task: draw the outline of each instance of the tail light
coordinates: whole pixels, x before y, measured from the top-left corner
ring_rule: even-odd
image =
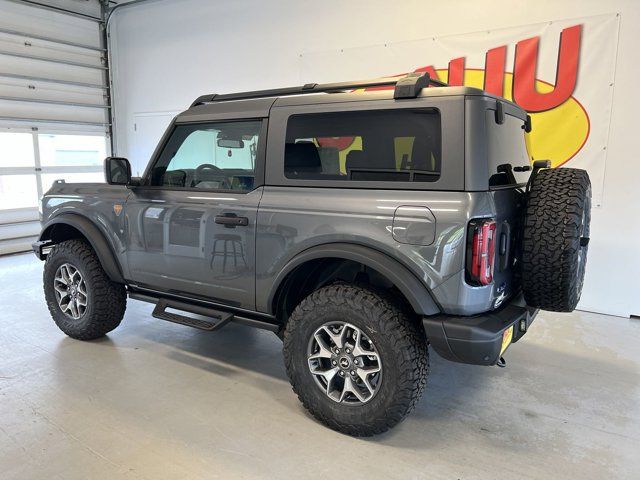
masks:
[[[493,281],[493,277],[495,258],[496,229],[496,222],[492,219],[476,219],[469,222],[467,250],[467,279],[470,284],[479,285],[488,285]]]

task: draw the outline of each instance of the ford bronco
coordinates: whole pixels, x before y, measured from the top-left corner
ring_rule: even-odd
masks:
[[[106,184],[70,184],[58,180],[42,198],[43,230],[33,250],[45,262],[43,279],[47,305],[57,326],[71,338],[93,340],[115,329],[123,319],[127,297],[154,303],[153,317],[213,332],[232,322],[270,330],[282,337],[287,374],[300,400],[315,417],[333,429],[355,436],[373,435],[393,427],[412,410],[425,388],[429,367],[429,347],[446,359],[470,364],[503,366],[505,350],[527,332],[539,309],[566,312],[575,309],[582,289],[589,238],[591,187],[586,171],[569,168],[551,169],[549,162],[530,158],[525,139],[532,126],[530,117],[518,105],[475,88],[449,86],[418,72],[402,77],[200,97],[170,124],[141,178],[132,178],[130,164],[125,158],[111,157],[105,160]]]

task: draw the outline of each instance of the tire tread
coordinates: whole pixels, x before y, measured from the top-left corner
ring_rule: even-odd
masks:
[[[370,436],[385,432],[404,419],[415,407],[426,387],[429,365],[429,359],[424,330],[401,306],[396,304],[383,293],[355,285],[337,283],[318,289],[302,301],[293,312],[287,324],[284,335],[284,355],[286,368],[294,391],[307,410],[321,422],[333,429],[354,436]],[[398,366],[397,376],[400,387],[395,392],[392,400],[385,411],[376,416],[363,417],[354,412],[351,422],[344,422],[327,413],[315,396],[296,383],[293,351],[297,342],[306,341],[297,334],[303,323],[325,305],[340,305],[371,319],[377,319],[376,326],[391,346],[391,350],[395,353]]]
[[[99,338],[116,328],[123,318],[126,307],[126,291],[124,285],[113,282],[107,276],[91,246],[83,240],[75,239],[62,242],[54,246],[47,257],[43,275],[43,285],[48,308],[54,320],[60,329],[70,337],[81,340],[91,340]],[[85,281],[91,282],[91,303],[88,321],[74,321],[70,319],[60,310],[52,287],[56,261],[61,255],[77,259],[84,269]]]
[[[584,253],[586,262],[586,247],[580,247],[580,229],[583,211],[590,208],[590,181],[586,171],[572,168],[542,169],[534,179],[528,196],[524,222],[522,248],[522,286],[525,299],[529,305],[552,311],[566,312],[574,310],[579,300],[584,276],[584,264],[580,273],[577,258],[579,248],[585,248]]]

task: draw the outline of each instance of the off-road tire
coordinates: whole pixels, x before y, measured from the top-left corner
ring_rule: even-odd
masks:
[[[43,279],[44,291],[48,308],[54,321],[61,330],[70,337],[81,340],[91,340],[99,338],[116,328],[122,320],[126,307],[126,291],[124,285],[113,282],[108,278],[91,246],[81,240],[68,240],[54,246],[47,256],[44,268]],[[67,262],[79,270],[86,284],[87,290],[87,307],[82,316],[77,320],[69,317],[60,309],[54,290],[54,277],[59,267]]]
[[[297,306],[288,320],[284,334],[284,355],[287,372],[294,391],[306,409],[318,420],[332,429],[353,436],[370,436],[387,431],[405,418],[415,406],[425,389],[429,368],[429,360],[427,342],[423,328],[411,313],[382,294],[363,287],[346,284],[334,284],[320,288],[307,297]],[[354,325],[366,333],[375,346],[382,361],[382,375],[379,390],[367,403],[352,405],[337,402],[328,397],[315,382],[308,366],[307,351],[310,339],[317,328],[329,321],[345,321]]]
[[[591,203],[591,185],[587,172],[581,169],[559,168],[541,170],[534,179],[528,194],[523,228],[522,251],[522,288],[527,304],[546,310],[562,312],[574,311],[582,293],[588,247]]]

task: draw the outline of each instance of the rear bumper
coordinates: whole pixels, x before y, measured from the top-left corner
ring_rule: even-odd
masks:
[[[528,330],[539,310],[525,305],[522,293],[498,310],[474,316],[461,316],[439,315],[422,318],[427,337],[433,349],[441,356],[446,359],[457,362],[480,365],[495,365],[508,345],[520,339]],[[512,340],[508,341],[508,330],[512,327]],[[503,349],[503,336],[507,337]]]

